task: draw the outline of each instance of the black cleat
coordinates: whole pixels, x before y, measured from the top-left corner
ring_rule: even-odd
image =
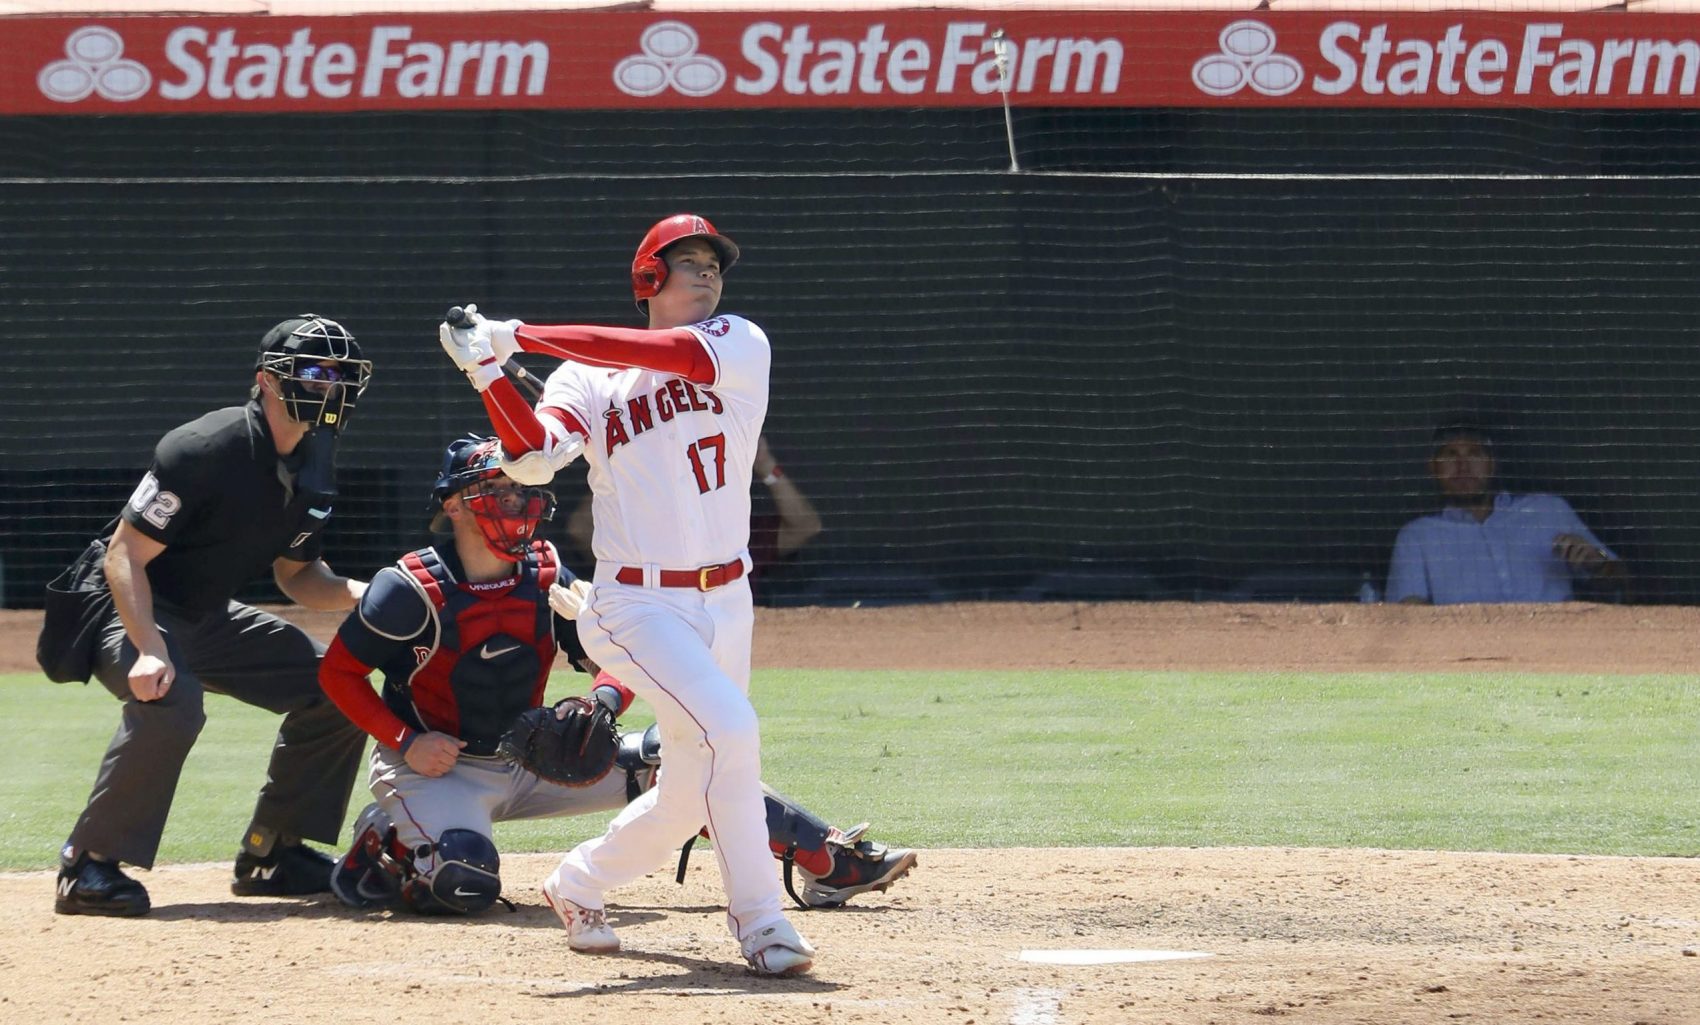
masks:
[[[75,914],[130,917],[146,914],[152,907],[145,886],[123,873],[117,863],[94,860],[85,852],[70,861],[68,848],[62,856],[56,887],[55,912],[59,914]]]
[[[231,889],[236,896],[299,896],[329,891],[331,887],[331,874],[337,862],[332,858],[300,843],[287,845],[277,844],[269,855],[262,857],[243,851],[236,858]]]

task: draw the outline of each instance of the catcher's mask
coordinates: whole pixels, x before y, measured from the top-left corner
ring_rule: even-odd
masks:
[[[472,435],[453,441],[445,452],[443,467],[432,490],[438,511],[431,528],[441,533],[452,528],[441,506],[449,498],[458,496],[473,517],[489,549],[504,560],[519,561],[537,538],[539,525],[552,519],[556,505],[555,495],[547,488],[516,484],[501,470],[498,440]]]
[[[363,358],[354,336],[338,323],[309,313],[278,323],[266,333],[261,342],[255,368],[271,374],[279,383],[278,394],[290,419],[340,433],[355,408],[356,402],[369,383],[373,363]]]
[[[660,292],[668,276],[668,269],[664,257],[666,249],[676,243],[691,238],[702,238],[714,249],[720,261],[720,270],[723,275],[738,261],[740,249],[731,239],[719,234],[711,223],[702,217],[687,213],[674,215],[655,224],[644,237],[633,259],[631,275],[634,299],[640,311],[646,311],[646,302]]]

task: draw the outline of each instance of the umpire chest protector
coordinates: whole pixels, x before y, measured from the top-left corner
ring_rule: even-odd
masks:
[[[500,735],[516,715],[540,704],[557,649],[547,593],[560,571],[549,547],[539,544],[517,564],[517,576],[506,581],[478,585],[457,580],[434,548],[406,554],[398,565],[427,600],[434,618],[414,649],[416,667],[409,677],[405,697],[386,688],[386,696],[410,701],[412,709],[394,709],[406,719],[412,711],[427,725],[466,740],[466,755],[493,756]]]

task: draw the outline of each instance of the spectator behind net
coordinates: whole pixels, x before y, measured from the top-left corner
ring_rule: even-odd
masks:
[[[1573,600],[1575,579],[1596,578],[1621,589],[1629,576],[1622,561],[1589,530],[1563,498],[1550,494],[1513,494],[1498,488],[1494,439],[1488,428],[1466,421],[1452,421],[1435,430],[1427,469],[1442,494],[1444,509],[1408,522],[1398,534],[1390,566],[1386,598],[1390,602],[1445,604],[1476,603],[1555,602]]]

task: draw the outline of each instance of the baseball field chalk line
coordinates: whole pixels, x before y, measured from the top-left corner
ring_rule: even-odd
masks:
[[[1008,1025],[1064,1025],[1060,1010],[1062,990],[1022,988],[1015,991],[1015,1001]]]
[[[1207,952],[1127,949],[1036,949],[1020,951],[1019,960],[1038,963],[1061,965],[1093,965],[1181,960],[1207,958],[1216,955]]]

